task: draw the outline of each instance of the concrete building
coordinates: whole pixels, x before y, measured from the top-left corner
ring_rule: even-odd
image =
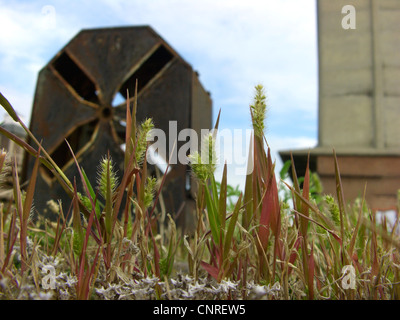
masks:
[[[310,150],[293,150],[294,161],[299,175],[303,175],[308,152],[311,156],[310,163],[311,169],[319,174],[325,193],[335,194],[336,186],[334,170],[333,147],[337,154],[346,202],[363,195],[365,183],[367,183],[367,201],[371,208],[385,210],[394,208],[397,204],[397,192],[400,187],[400,0],[363,0],[359,1],[341,0],[317,0],[318,28],[319,86],[319,127],[318,146]],[[290,151],[280,151],[283,161],[290,159]]]

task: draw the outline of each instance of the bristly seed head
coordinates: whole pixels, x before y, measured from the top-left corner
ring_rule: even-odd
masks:
[[[201,142],[201,156],[197,151],[190,155],[189,156],[189,160],[193,171],[197,178],[201,181],[205,182],[209,177],[213,175],[216,169],[217,157],[216,153],[215,138],[213,132],[211,132],[204,136]]]
[[[153,177],[148,177],[147,180],[147,182],[145,186],[144,197],[144,205],[147,209],[152,204],[154,196],[157,179]]]
[[[260,84],[254,87],[256,91],[254,99],[253,105],[250,105],[251,112],[252,114],[252,118],[253,128],[256,136],[262,138],[265,128],[265,121],[267,108],[265,91],[264,87]]]
[[[154,127],[154,124],[152,118],[147,118],[146,120],[142,122],[141,126],[138,128],[137,137],[136,156],[136,160],[139,165],[143,160],[147,147],[147,142],[150,132]]]
[[[331,217],[336,226],[339,226],[340,224],[340,211],[338,206],[334,198],[330,195],[326,195],[324,198],[326,203],[327,203]]]
[[[100,163],[99,167],[97,183],[98,183],[98,188],[100,193],[104,199],[106,199],[107,187],[107,175],[109,171],[110,182],[111,188],[112,193],[114,193],[118,184],[118,181],[116,173],[114,169],[113,163],[111,157],[103,157],[103,158]]]

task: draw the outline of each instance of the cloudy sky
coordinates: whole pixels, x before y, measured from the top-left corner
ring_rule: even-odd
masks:
[[[318,87],[317,37],[316,20],[316,0],[148,0],[114,0],[56,1],[0,0],[0,90],[24,118],[29,121],[38,72],[58,51],[82,29],[115,26],[150,25],[200,74],[200,81],[211,94],[214,110],[214,119],[221,108],[220,129],[248,129],[250,125],[249,105],[252,101],[255,84],[262,83],[266,89],[268,100],[268,108],[266,136],[278,168],[282,165],[277,152],[281,150],[315,147],[317,141]],[[244,178],[230,173],[229,184],[243,184]],[[1,119],[5,112],[0,111]]]

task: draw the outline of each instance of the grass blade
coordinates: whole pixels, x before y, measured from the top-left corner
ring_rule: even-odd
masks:
[[[311,244],[311,250],[308,261],[308,287],[309,299],[312,300],[314,299],[314,277],[315,269],[314,250],[314,244]]]
[[[247,166],[247,173],[245,183],[244,199],[245,209],[242,216],[242,224],[245,230],[249,229],[251,219],[253,212],[253,178],[254,180],[253,171],[254,167],[253,148],[253,134],[251,137]]]
[[[12,169],[13,184],[14,200],[16,211],[18,216],[20,220],[20,247],[22,259],[21,270],[21,274],[23,274],[27,266],[26,265],[27,260],[26,259],[26,232],[23,208],[21,188],[20,188],[18,172],[17,165],[17,161],[14,157],[14,163]]]
[[[221,224],[221,233],[222,235],[224,228],[225,230],[226,211],[227,207],[226,208],[227,202],[227,164],[225,163],[223,171],[223,174],[220,186],[219,205],[219,213]]]
[[[219,281],[218,276],[219,272],[218,268],[207,263],[203,261],[200,261],[201,265],[209,274],[211,276],[216,280]]]
[[[207,185],[205,185],[205,195],[207,210],[207,214],[211,231],[215,243],[217,246],[220,242],[220,225],[218,222],[218,214],[216,205],[211,196],[209,189]]]
[[[230,219],[227,231],[225,237],[224,249],[223,254],[223,260],[225,260],[228,258],[230,249],[231,247],[234,231],[238,218],[241,206],[242,192],[239,196],[232,215]]]
[[[333,149],[334,159],[335,169],[336,185],[338,204],[339,204],[340,218],[341,238],[344,239],[344,216],[346,215],[344,201],[343,187],[342,185],[339,167],[335,149]]]
[[[77,252],[81,253],[83,245],[84,238],[82,226],[81,221],[79,206],[79,199],[77,191],[76,182],[75,180],[74,183],[74,191],[75,195],[73,199],[73,224],[74,236],[76,233],[76,237],[74,239],[74,245],[76,245],[77,251]]]
[[[12,118],[14,121],[19,122],[20,120],[17,114],[9,102],[0,91],[0,103],[7,112]]]
[[[81,168],[83,178],[88,188],[89,193],[92,199],[94,199],[95,205],[95,209],[97,217],[99,218],[101,213],[101,207],[104,207],[104,203],[103,205],[99,199],[98,199],[94,190],[83,168]]]
[[[316,214],[319,219],[325,223],[323,224],[319,224],[327,230],[331,230],[332,232],[336,232],[336,228],[333,222],[329,219],[322,213],[320,211],[315,205],[308,200],[306,199],[297,191],[291,186],[284,181],[282,181],[293,193],[298,199],[300,203],[303,203]],[[299,211],[295,210],[293,211],[297,214],[301,213],[303,218],[310,220],[310,218]],[[342,238],[337,237],[340,239]]]
[[[262,204],[261,211],[260,220],[259,237],[261,242],[264,249],[265,250],[268,243],[269,229],[271,229],[276,239],[279,237],[279,232],[280,208],[279,203],[278,190],[274,173],[272,169],[273,167],[270,155],[269,148],[268,150],[268,159],[267,161],[269,170],[268,177],[266,177],[265,189],[265,193],[262,200]]]
[[[39,147],[37,155],[29,182],[25,197],[23,212],[24,212],[23,218],[27,223],[33,202],[33,200],[35,189],[39,166],[39,161],[41,149],[39,145]]]
[[[353,257],[353,252],[355,245],[358,233],[362,220],[362,212],[364,204],[366,191],[366,184],[365,186],[363,196],[359,211],[356,226],[354,230],[348,249],[348,253],[351,260]]]
[[[306,170],[304,178],[302,195],[303,197],[306,201],[301,203],[300,210],[303,214],[303,215],[308,217],[309,215],[309,207],[307,204],[309,201],[309,185],[310,181],[309,168],[309,160],[310,154],[308,154]],[[308,220],[303,218],[300,218],[301,231],[303,236],[306,242],[308,224]]]

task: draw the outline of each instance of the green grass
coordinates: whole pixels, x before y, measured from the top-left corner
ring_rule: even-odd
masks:
[[[212,159],[215,153],[215,136],[209,135],[199,154],[191,155],[192,169],[198,180],[198,192],[196,200],[196,226],[192,234],[184,234],[169,215],[157,209],[165,174],[158,179],[148,177],[145,156],[147,132],[152,128],[151,118],[137,127],[135,118],[136,100],[133,106],[127,105],[127,126],[124,171],[120,182],[116,177],[110,155],[99,155],[99,175],[97,181],[89,181],[73,154],[80,175],[71,182],[33,136],[4,96],[0,95],[0,103],[15,121],[21,125],[37,146],[30,146],[3,128],[0,132],[37,158],[29,184],[23,189],[20,184],[16,161],[12,161],[13,199],[10,203],[0,203],[0,299],[277,299],[307,300],[400,299],[400,244],[398,230],[382,221],[378,221],[363,199],[348,204],[343,197],[339,168],[334,151],[337,188],[336,195],[324,195],[316,175],[310,171],[307,164],[305,177],[297,177],[293,160],[285,165],[278,180],[264,133],[267,105],[263,87],[257,85],[254,100],[249,109],[254,131],[253,146],[248,155],[254,170],[247,176],[243,193],[227,184],[227,166],[224,167],[222,180],[217,182],[214,177],[215,165],[202,162],[202,155]],[[50,169],[71,197],[70,210],[64,213],[57,199],[46,208],[33,208],[35,181],[41,164]],[[47,221],[40,212],[50,209],[58,213],[58,221]],[[0,152],[0,172],[6,172],[6,152]],[[355,272],[352,283],[349,274],[341,272],[350,264]],[[294,183],[283,182],[291,169]],[[77,191],[77,182],[84,186],[82,194]],[[39,213],[37,221],[31,218],[33,210]],[[54,278],[43,271],[54,270]],[[218,128],[219,117],[214,128]]]

